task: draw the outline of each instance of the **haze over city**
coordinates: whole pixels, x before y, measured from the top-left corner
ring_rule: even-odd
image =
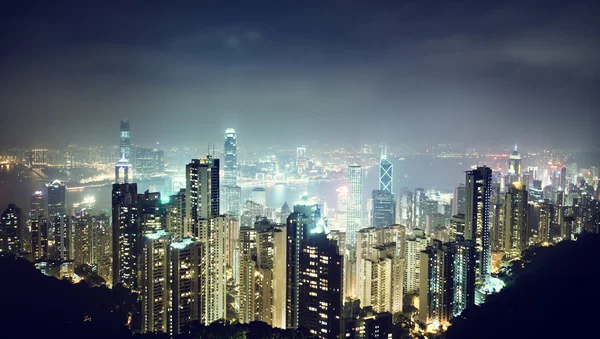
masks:
[[[598,5],[595,1],[556,2],[532,1],[465,1],[441,3],[437,1],[368,2],[346,1],[280,3],[257,1],[232,4],[183,1],[176,5],[136,1],[83,3],[75,1],[48,2],[38,1],[6,3],[1,15],[0,32],[2,39],[0,86],[6,98],[0,104],[3,125],[12,127],[0,135],[2,146],[50,147],[71,144],[113,144],[110,133],[115,121],[126,119],[136,124],[137,143],[198,146],[218,140],[223,129],[234,125],[248,145],[267,146],[275,144],[293,146],[312,140],[338,145],[385,141],[389,143],[468,143],[469,138],[493,145],[499,142],[545,147],[573,147],[594,140],[595,126],[590,120],[597,121],[600,62],[597,15]],[[291,127],[300,127],[305,133],[287,133]]]

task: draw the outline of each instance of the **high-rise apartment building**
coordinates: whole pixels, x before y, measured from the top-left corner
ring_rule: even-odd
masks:
[[[348,181],[348,189],[347,220],[348,224],[346,229],[348,245],[356,244],[356,232],[362,228],[362,196],[363,174],[361,166],[354,165],[348,167],[347,173]]]
[[[420,259],[421,251],[425,250],[428,242],[424,231],[420,229],[414,229],[406,235],[406,243],[404,259],[405,261],[404,284],[404,292],[407,294],[415,293],[419,291],[420,283],[420,271],[421,261]]]
[[[113,269],[112,276],[113,285],[121,283],[133,290],[138,290],[138,265],[140,242],[142,234],[139,217],[138,208],[138,203],[137,184],[113,184],[112,195],[112,225]]]
[[[139,267],[141,275],[140,294],[141,303],[142,333],[155,333],[157,332],[168,333],[169,327],[169,316],[168,312],[171,300],[170,291],[170,284],[172,277],[169,276],[169,246],[170,238],[169,233],[163,230],[154,232],[143,235],[143,241]]]
[[[165,209],[166,226],[165,228],[174,238],[179,239],[183,239],[184,225],[186,213],[186,189],[180,189],[180,191],[170,197],[169,202],[166,204]]]
[[[357,269],[356,282],[357,296],[361,302],[361,307],[371,307],[377,312],[402,312],[402,306],[404,271],[404,253],[400,254],[399,245],[396,241],[404,241],[402,230],[398,224],[396,229],[391,227],[386,229],[368,228],[358,231],[357,255],[356,264]]]
[[[240,236],[240,247],[242,253],[240,259],[240,271],[241,275],[239,295],[240,305],[240,322],[247,323],[253,321],[263,321],[274,327],[286,328],[286,245],[287,239],[285,227],[273,224],[262,218],[251,228],[242,228]]]
[[[306,328],[310,334],[318,338],[331,339],[340,337],[342,328],[342,274],[343,256],[338,253],[338,246],[336,242],[329,239],[325,233],[317,233],[311,235],[307,240],[303,241],[299,261],[299,319],[298,323],[299,327]]]
[[[422,323],[438,325],[449,325],[451,319],[459,314],[468,307],[474,305],[475,289],[474,254],[472,242],[462,240],[460,236],[456,241],[446,243],[436,240],[422,252],[420,258],[421,262],[420,267],[421,275],[419,305],[419,319]]]
[[[301,275],[300,262],[301,253],[307,239],[313,234],[327,233],[327,227],[321,216],[320,208],[313,199],[305,195],[293,206],[293,211],[287,219],[286,230],[287,241],[286,256],[287,265],[286,270],[286,284],[287,288],[286,293],[286,328],[297,328],[299,325],[299,308],[300,296],[299,286],[301,285],[300,276]]]
[[[200,321],[206,325],[218,320],[226,319],[226,260],[227,230],[229,223],[227,216],[219,216],[210,219],[205,235],[199,238],[200,246],[200,267],[199,271],[200,289]]]
[[[7,208],[3,212],[0,219],[0,252],[18,254],[21,252],[24,243],[24,239],[23,235],[25,226],[21,209],[14,204],[9,204]]]
[[[492,171],[490,167],[483,166],[476,169],[466,172],[465,199],[465,239],[473,241],[477,255],[477,265],[476,270],[478,282],[486,282],[490,275],[491,267],[491,240],[489,219],[490,211],[490,205],[492,186]]]
[[[194,239],[188,238],[172,241],[169,245],[169,261],[168,274],[170,277],[169,285],[170,299],[169,327],[168,332],[170,335],[183,334],[188,326],[195,321],[199,321],[204,324],[201,313],[202,309],[199,298],[201,282],[199,276],[202,264],[200,258],[200,243]]]
[[[219,159],[214,159],[208,155],[207,158],[199,159],[193,159],[191,163],[186,166],[186,204],[185,208],[186,212],[183,233],[183,237],[191,237],[204,238],[203,231],[208,228],[209,219],[219,216]]]
[[[509,187],[506,193],[506,197],[504,203],[504,223],[501,233],[499,229],[499,238],[503,238],[504,250],[506,257],[511,259],[520,257],[522,251],[527,248],[528,207],[528,192],[523,184],[516,182]]]

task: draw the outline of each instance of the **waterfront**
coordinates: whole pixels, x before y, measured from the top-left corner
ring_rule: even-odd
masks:
[[[451,192],[457,184],[464,181],[464,171],[469,170],[470,166],[476,163],[478,159],[435,158],[424,156],[412,156],[402,160],[392,159],[394,166],[394,192],[397,196],[404,186],[412,190],[417,187],[439,190],[443,192]],[[31,193],[40,190],[45,191],[45,184],[51,180],[44,179],[31,172],[26,175],[22,168],[13,166],[1,166],[0,171],[0,207],[5,208],[8,203],[15,203],[25,211],[29,209]],[[291,206],[305,192],[314,197],[320,202],[326,202],[329,208],[336,207],[337,202],[336,189],[346,185],[345,179],[338,179],[323,182],[294,185],[282,184],[272,184],[265,186],[267,193],[267,205],[271,208],[280,208],[285,201]],[[93,213],[106,212],[110,211],[111,197],[111,185],[89,188],[79,191],[68,191],[66,195],[67,206],[71,206],[75,202],[81,201],[85,196],[90,195],[94,196],[96,200],[96,207]],[[378,167],[374,166],[365,172],[363,187],[363,198],[365,202],[370,196],[372,191],[378,187]],[[148,182],[140,182],[137,189],[140,193],[153,187]],[[242,200],[248,199],[253,186],[242,187]],[[64,180],[65,178],[55,178]]]

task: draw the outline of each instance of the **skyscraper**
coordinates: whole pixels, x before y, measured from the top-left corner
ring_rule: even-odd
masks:
[[[308,165],[308,160],[305,147],[298,147],[296,153],[296,166],[297,172],[300,176],[306,172]]]
[[[130,128],[129,121],[124,120],[120,122],[120,159],[131,160],[131,149]]]
[[[452,203],[452,212],[451,210],[452,215],[464,214],[465,212],[464,208],[465,202],[465,188],[464,184],[461,184],[455,188]]]
[[[421,251],[425,250],[427,243],[427,238],[423,230],[419,229],[413,229],[406,237],[406,243],[404,259],[405,259],[404,288],[406,294],[414,293],[418,291],[420,286],[420,268],[421,262],[420,257]]]
[[[200,321],[204,324],[200,314],[202,310],[199,298],[201,280],[199,278],[201,268],[200,255],[200,243],[191,238],[187,238],[180,240],[172,241],[169,245],[168,253],[169,259],[168,275],[171,277],[169,282],[170,300],[169,327],[168,333],[172,335],[185,333],[186,328],[194,321]]]
[[[411,191],[406,188],[403,188],[400,193],[399,201],[398,205],[399,207],[397,211],[400,217],[399,219],[399,223],[411,229],[413,228],[412,220],[413,221],[412,215],[413,211],[412,205],[413,207],[413,195]]]
[[[206,233],[199,238],[200,245],[199,260],[200,267],[199,271],[200,291],[200,319],[201,323],[208,325],[214,321],[226,319],[226,247],[227,241],[226,232],[229,222],[226,216],[218,216],[210,219]]]
[[[199,159],[193,159],[191,163],[186,166],[186,194],[185,205],[186,214],[183,232],[183,238],[192,237],[203,238],[202,231],[207,229],[210,218],[219,217],[219,159],[214,159],[208,155],[207,158]]]
[[[31,199],[31,206],[29,215],[30,219],[32,219],[40,217],[40,216],[45,217],[46,213],[44,206],[44,196],[42,191],[37,191],[32,194]]]
[[[0,221],[0,251],[6,253],[19,254],[24,244],[23,240],[24,226],[24,222],[21,209],[14,204],[9,204],[7,208],[2,213]]]
[[[483,166],[476,169],[466,172],[465,199],[465,239],[473,241],[477,255],[476,271],[478,282],[486,283],[490,275],[491,265],[491,256],[490,227],[489,220],[492,185],[492,171],[489,167]]]
[[[347,216],[348,220],[347,233],[347,238],[348,244],[356,244],[356,232],[362,228],[362,192],[363,178],[362,167],[357,165],[348,166],[347,174],[348,178],[348,207]]]
[[[436,240],[422,252],[420,258],[421,262],[420,267],[421,277],[420,281],[419,314],[420,321],[426,324],[448,325],[451,319],[459,314],[468,307],[474,305],[475,290],[474,253],[471,241],[465,241],[460,237],[455,241],[446,243]]]
[[[378,228],[386,226],[395,224],[396,214],[396,206],[393,194],[385,190],[374,190],[372,193],[373,208],[372,211],[371,226]]]
[[[223,186],[228,186],[232,187],[237,186],[237,139],[235,130],[233,128],[229,128],[225,131],[224,154],[224,175]]]
[[[528,207],[528,192],[523,184],[516,182],[510,186],[506,194],[504,209],[504,225],[502,229],[503,233],[499,235],[504,237],[504,250],[506,257],[510,259],[520,257],[522,251],[527,248]]]
[[[200,322],[207,325],[226,316],[226,274],[225,270],[226,262],[226,229],[229,223],[227,217],[219,215],[219,160],[208,156],[207,158],[193,159],[191,163],[186,166],[185,214],[183,232],[183,238],[190,238],[198,241],[198,256],[199,260],[198,277],[199,286],[198,297],[199,302],[198,311]]]
[[[168,254],[170,237],[168,232],[161,230],[159,231],[147,234],[143,238],[140,264],[141,282],[141,290],[140,297],[141,301],[142,333],[168,332],[168,323],[169,321],[168,306],[171,300],[169,290],[171,278],[169,276],[169,256]]]
[[[58,215],[66,215],[65,190],[65,186],[63,182],[56,180],[49,184],[46,185],[47,188],[48,216],[51,217]]]
[[[112,221],[113,225],[112,229],[113,249],[113,285],[121,283],[133,290],[137,290],[138,276],[138,259],[142,229],[141,231],[138,209],[138,203],[137,184],[134,183],[130,184],[113,184],[112,195]]]
[[[250,200],[258,204],[262,205],[266,207],[267,205],[267,199],[266,190],[262,187],[256,187],[252,189],[250,196]]]
[[[520,181],[521,173],[521,157],[518,151],[517,152],[517,147],[515,144],[515,149],[510,156],[508,162],[508,171],[509,181],[507,185],[511,184],[514,182]]]
[[[246,227],[242,228],[241,241],[242,254],[240,261],[240,272],[243,272],[239,291],[240,301],[240,322],[247,323],[253,321],[263,321],[274,327],[286,328],[286,245],[287,239],[285,226],[280,227],[264,219],[257,221],[252,229]]]
[[[386,145],[383,145],[382,150],[379,169],[379,190],[383,191],[387,191],[388,193],[393,194],[393,165],[387,158],[387,152]]]
[[[422,229],[426,229],[425,206],[425,199],[426,201],[425,190],[422,188],[416,188],[413,197],[413,214],[412,212],[413,221],[412,223],[413,229],[417,228]]]
[[[286,258],[287,262],[286,275],[287,279],[286,284],[287,288],[286,297],[286,328],[297,328],[299,325],[299,309],[300,295],[299,286],[301,285],[300,276],[300,259],[302,250],[306,241],[309,237],[311,233],[318,233],[326,227],[321,217],[319,206],[315,203],[313,199],[305,195],[300,200],[293,208],[293,213],[291,213],[287,219],[286,230],[287,241]]]
[[[356,284],[357,297],[361,302],[361,307],[371,307],[378,312],[402,312],[402,304],[404,272],[404,244],[400,243],[405,241],[405,229],[398,225],[378,229],[373,227],[362,229],[358,232],[356,267],[357,267]]]
[[[299,326],[307,329],[311,334],[317,338],[330,339],[339,338],[341,331],[342,305],[342,274],[343,256],[338,253],[338,246],[336,242],[327,238],[326,233],[318,233],[310,236],[303,244],[299,260]]]

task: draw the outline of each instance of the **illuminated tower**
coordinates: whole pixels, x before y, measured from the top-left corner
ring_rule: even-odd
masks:
[[[514,182],[520,181],[521,175],[521,157],[518,151],[517,152],[517,147],[515,144],[515,149],[512,153],[509,158],[508,165],[508,170],[509,180],[508,184],[510,184]]]
[[[232,128],[228,128],[225,133],[224,152],[224,175],[223,186],[237,186],[237,139],[235,130]]]
[[[120,158],[123,159],[130,160],[131,150],[130,128],[129,121],[124,120],[120,122]]]
[[[507,191],[504,206],[504,226],[502,229],[504,234],[499,235],[504,237],[504,250],[506,257],[510,259],[520,257],[522,251],[527,248],[528,203],[528,193],[524,185],[518,182],[512,184]]]
[[[132,166],[129,162],[129,160],[123,157],[116,163],[115,168],[115,183],[129,183],[129,179],[130,179],[129,175],[131,171],[132,167]],[[121,171],[123,172],[123,176],[121,178]]]
[[[142,234],[139,217],[138,208],[138,203],[137,184],[113,184],[112,195],[112,224],[113,270],[112,274],[113,286],[117,284],[122,283],[133,290],[137,290],[138,276],[138,256],[140,241]]]
[[[348,166],[348,171],[347,175],[348,179],[348,205],[347,217],[348,221],[347,230],[347,238],[348,244],[356,244],[356,232],[361,228],[362,220],[362,194],[363,176],[362,167],[357,165]]]
[[[387,155],[386,144],[382,148],[382,152],[380,161],[379,172],[379,190],[383,191],[387,191],[388,193],[393,194],[393,164],[387,159]]]
[[[477,255],[476,271],[478,282],[487,282],[490,275],[491,263],[490,223],[489,222],[491,193],[492,189],[492,171],[490,167],[483,166],[476,169],[466,172],[465,199],[465,239],[473,241]]]

